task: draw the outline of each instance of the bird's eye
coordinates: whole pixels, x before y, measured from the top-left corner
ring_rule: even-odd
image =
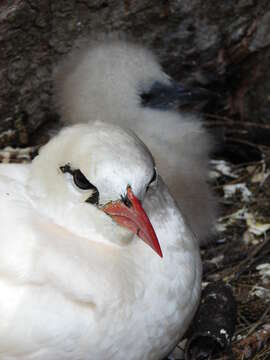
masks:
[[[75,170],[74,170],[72,174],[73,175],[73,179],[76,186],[83,190],[96,189],[94,185],[92,185],[79,169]]]
[[[153,183],[157,180],[157,172],[155,167],[154,170],[153,175],[149,183],[149,185]]]
[[[64,173],[68,173],[72,175],[73,177],[74,184],[79,188],[83,190],[93,190],[93,192],[90,197],[86,200],[86,202],[94,204],[98,204],[99,202],[99,192],[97,188],[92,184],[89,181],[79,169],[77,169],[73,170],[70,165],[69,163],[63,166],[60,166],[60,170]]]
[[[88,180],[79,169],[75,170],[74,170],[72,174],[73,175],[73,179],[76,186],[83,190],[93,190],[93,192],[91,196],[85,201],[92,204],[98,204],[99,202],[99,192],[97,188],[92,184],[88,181]]]
[[[157,181],[157,173],[156,168],[154,168],[154,172],[152,177],[147,187],[147,191],[149,187],[149,186]]]

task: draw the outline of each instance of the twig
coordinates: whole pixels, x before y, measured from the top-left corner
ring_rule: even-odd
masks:
[[[240,127],[249,129],[252,128],[258,129],[259,128],[265,130],[265,129],[269,129],[270,131],[270,124],[265,124],[253,122],[249,122],[245,121],[246,122],[240,121],[236,121],[230,118],[222,116],[211,114],[205,113],[207,114],[203,114],[209,118],[220,120],[221,121],[214,121],[216,122],[209,121],[205,121],[204,124],[210,127],[216,127],[221,125],[227,127]]]
[[[261,325],[262,325],[265,319],[267,314],[268,314],[270,310],[270,306],[269,305],[263,313],[259,320],[250,328],[247,334],[247,336],[249,336]]]
[[[246,272],[257,259],[256,256],[263,250],[265,246],[269,243],[270,237],[269,237],[266,239],[252,251],[250,255],[240,264],[239,270],[231,281],[238,281],[241,275]]]
[[[266,324],[262,327],[263,328],[252,335],[247,337],[244,339],[233,345],[232,350],[234,354],[238,357],[238,359],[244,360],[247,359],[252,359],[255,354],[257,353],[269,342],[270,338],[270,324]]]

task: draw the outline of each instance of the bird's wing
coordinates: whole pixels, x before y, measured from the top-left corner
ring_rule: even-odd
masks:
[[[104,251],[103,245],[77,237],[56,224],[50,218],[41,216],[38,210],[33,207],[25,189],[24,185],[8,176],[8,170],[5,175],[0,175],[0,308],[0,357],[15,359],[33,359],[30,355],[43,349],[53,347],[56,340],[64,342],[69,340],[60,338],[63,334],[77,332],[78,337],[85,326],[89,328],[95,327],[96,316],[100,313],[108,298],[113,302],[121,301],[121,288],[123,297],[130,295],[125,293],[123,284],[125,280],[120,274],[124,270],[114,261],[115,256],[109,251]],[[115,284],[116,272],[121,280],[119,284]]]
[[[10,179],[16,180],[21,183],[25,183],[29,173],[29,168],[30,164],[9,164],[1,163],[0,166],[0,176],[4,176]]]
[[[0,277],[6,275],[13,283],[42,286],[46,284],[56,288],[68,297],[91,304],[95,302],[92,290],[103,279],[94,279],[95,267],[100,266],[99,261],[101,257],[94,255],[102,252],[102,245],[91,241],[90,245],[84,238],[76,237],[63,227],[55,224],[53,220],[39,212],[32,204],[24,185],[9,177],[0,175],[0,254]],[[89,273],[93,274],[91,281],[91,286],[89,286]]]

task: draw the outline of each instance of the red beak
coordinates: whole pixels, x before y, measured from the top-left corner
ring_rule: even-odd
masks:
[[[126,200],[121,200],[109,203],[103,206],[102,210],[107,214],[111,216],[113,220],[122,226],[126,227],[140,238],[154,250],[160,257],[163,257],[161,249],[156,234],[150,221],[140,202],[133,193],[130,186],[128,186],[127,191]]]

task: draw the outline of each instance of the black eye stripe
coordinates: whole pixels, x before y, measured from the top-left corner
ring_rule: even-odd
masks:
[[[156,181],[157,179],[157,172],[155,168],[154,167],[154,172],[152,177],[149,183],[149,185]]]
[[[152,177],[146,188],[146,192],[149,188],[149,186],[157,180],[157,172],[155,168],[154,167],[154,172]]]
[[[64,173],[68,173],[73,174],[73,170],[71,168],[70,164],[66,164],[64,165],[59,167],[63,174]]]
[[[98,191],[95,191],[89,198],[88,197],[86,201],[85,199],[85,202],[93,204],[98,204],[99,202],[99,195]]]
[[[89,182],[88,180],[79,169],[77,169],[73,171],[73,179],[76,186],[83,190],[86,190],[91,189],[96,190],[96,187]]]
[[[81,169],[77,169],[73,170],[70,165],[71,164],[67,164],[63,166],[60,166],[60,170],[64,173],[68,173],[72,175],[73,177],[74,184],[79,188],[83,190],[93,190],[93,194],[85,201],[94,204],[98,204],[99,200],[99,192],[97,188],[91,183],[89,181],[80,170]]]

